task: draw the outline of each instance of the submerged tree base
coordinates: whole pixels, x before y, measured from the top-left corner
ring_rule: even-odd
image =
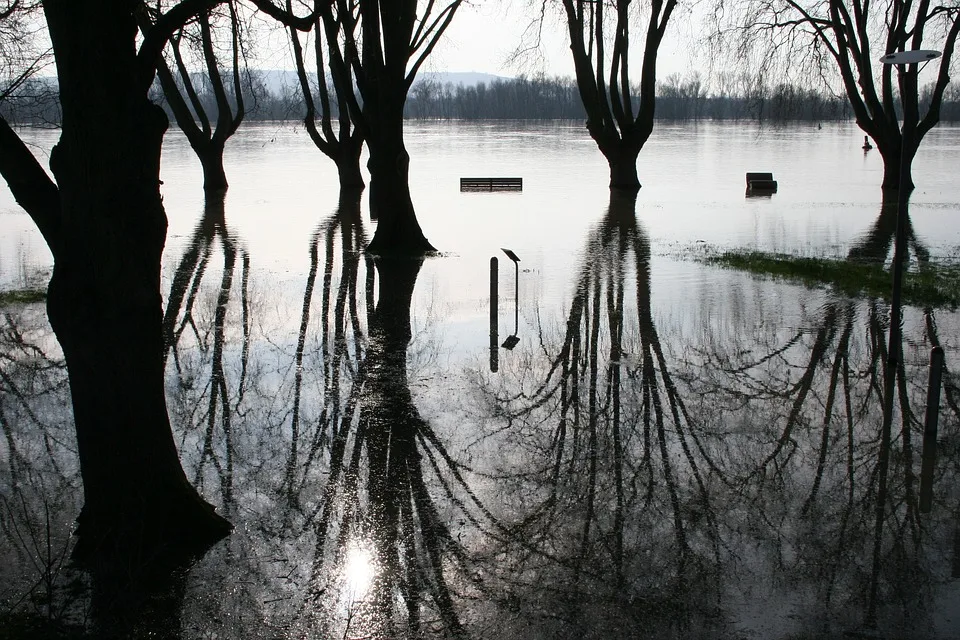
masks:
[[[435,247],[423,237],[400,241],[384,241],[381,237],[375,236],[366,249],[366,253],[376,256],[391,257],[420,257],[432,255],[439,253]]]
[[[891,275],[886,265],[839,259],[804,257],[756,251],[732,251],[706,257],[701,260],[706,263],[787,280],[813,287],[828,285],[836,287],[844,293],[852,296],[863,295],[885,299],[889,299],[891,292]],[[902,296],[904,303],[924,307],[946,307],[955,310],[960,304],[960,264],[936,264],[927,262],[918,270],[909,270],[904,273]]]

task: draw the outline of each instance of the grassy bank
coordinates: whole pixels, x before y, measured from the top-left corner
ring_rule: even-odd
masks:
[[[0,306],[5,306],[11,304],[23,304],[41,302],[46,301],[46,289],[41,289],[27,288],[18,290],[0,291]]]
[[[891,275],[885,265],[839,259],[804,257],[754,251],[730,251],[701,258],[706,263],[739,270],[815,287],[829,285],[848,295],[889,299],[891,292]],[[921,307],[945,307],[956,309],[960,304],[960,264],[926,263],[919,269],[915,266],[904,274],[902,300],[904,304]]]

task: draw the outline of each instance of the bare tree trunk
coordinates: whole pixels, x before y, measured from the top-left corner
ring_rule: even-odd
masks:
[[[371,124],[371,133],[367,140],[369,151],[368,169],[370,174],[370,201],[371,215],[379,221],[368,251],[374,254],[394,253],[399,254],[421,255],[436,250],[425,237],[417,219],[411,197],[408,177],[410,160],[403,141],[403,104],[405,97],[405,88],[392,92],[385,88],[376,107],[364,105],[367,122]]]
[[[639,180],[636,163],[641,148],[626,141],[620,141],[615,150],[606,155],[610,170],[610,187],[630,191],[638,191],[641,186]]]
[[[897,191],[901,188],[900,177],[901,162],[905,161],[908,165],[905,175],[907,179],[904,187],[908,192],[913,190],[915,186],[912,177],[912,164],[918,148],[914,145],[907,149],[906,157],[901,157],[901,144],[894,146],[885,146],[877,145],[884,162],[884,168],[883,179],[881,187],[883,191]]]
[[[201,163],[204,179],[203,189],[207,192],[219,192],[226,191],[228,187],[223,161],[224,145],[213,142],[208,145],[204,149],[194,148]]]
[[[360,158],[363,146],[363,139],[359,136],[355,136],[341,143],[340,155],[335,161],[337,167],[341,191],[362,191],[366,185],[360,166]]]
[[[60,187],[61,230],[52,248],[56,260],[47,298],[50,322],[63,349],[69,373],[86,505],[80,518],[78,553],[146,555],[161,549],[203,549],[229,532],[231,526],[190,486],[181,467],[165,406],[160,261],[166,235],[166,219],[159,191],[160,146],[168,122],[161,109],[147,101],[145,83],[132,41],[136,29],[131,10],[100,2],[101,10],[67,0],[52,0],[43,4],[57,61],[63,113],[62,136],[51,155],[51,167]],[[111,74],[103,73],[102,61],[111,61]]]

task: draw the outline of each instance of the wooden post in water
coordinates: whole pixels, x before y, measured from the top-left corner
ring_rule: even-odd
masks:
[[[499,347],[498,332],[498,260],[495,256],[490,258],[490,317],[489,321],[490,325],[490,368],[491,372],[498,372],[498,351]]]
[[[932,505],[932,493],[933,475],[936,457],[938,422],[942,370],[944,363],[944,350],[938,346],[932,349],[930,359],[924,435],[923,440],[919,508],[921,513],[930,513]]]

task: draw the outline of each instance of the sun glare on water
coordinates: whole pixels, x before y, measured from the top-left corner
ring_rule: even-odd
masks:
[[[358,544],[352,544],[347,551],[343,568],[344,585],[347,592],[353,600],[362,599],[371,586],[375,575],[376,569],[370,550]]]

